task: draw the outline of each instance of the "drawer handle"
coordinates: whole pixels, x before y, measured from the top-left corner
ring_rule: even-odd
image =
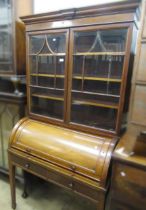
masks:
[[[76,166],[72,165],[71,168],[74,172],[76,170]]]
[[[71,188],[73,188],[73,183],[70,183],[69,186]]]
[[[30,168],[30,164],[28,162],[26,165],[25,163],[25,168],[29,169]]]
[[[121,176],[124,177],[126,176],[126,173],[122,171],[121,173],[120,171]]]
[[[26,148],[26,152],[31,153],[31,149],[30,148]]]

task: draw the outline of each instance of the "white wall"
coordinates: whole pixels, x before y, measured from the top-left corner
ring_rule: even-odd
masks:
[[[62,9],[71,8],[79,7],[98,4],[113,2],[121,1],[123,0],[34,0],[34,13],[39,13],[51,11]]]
[[[33,13],[33,2],[34,4],[33,0],[14,0],[15,4],[15,9],[16,7],[15,14],[17,18],[23,16],[29,15]]]

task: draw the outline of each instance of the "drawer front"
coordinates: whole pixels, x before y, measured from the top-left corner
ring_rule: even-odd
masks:
[[[60,174],[60,173],[49,170],[48,169],[47,176],[47,180],[51,182],[56,183],[56,184],[64,187],[70,189],[72,189],[73,185],[72,177],[70,177]]]
[[[12,161],[20,167],[21,167],[25,170],[32,172],[41,177],[46,179],[47,177],[47,171],[48,173],[47,169],[41,166],[36,163],[33,163],[30,159],[29,161],[26,157],[26,159],[19,156],[11,155],[11,161]]]
[[[99,191],[98,188],[94,188],[90,186],[85,184],[78,181],[74,178],[74,174],[72,172],[72,176],[68,176],[63,174],[56,171],[54,171],[48,168],[43,168],[45,167],[33,162],[28,156],[24,157],[22,157],[11,154],[11,156],[10,157],[12,162],[23,169],[33,173],[40,177],[45,178],[46,180],[71,190],[84,196],[89,198],[97,203],[100,199],[100,206],[103,201],[103,207],[104,205],[104,200],[105,196],[104,191]]]
[[[117,198],[127,203],[131,203],[132,206],[134,207],[134,206],[140,209],[143,209],[143,206],[146,206],[146,171],[145,171],[131,167],[132,166],[127,166],[120,164],[116,164],[114,170],[114,177],[112,183],[113,183],[112,188],[113,186],[112,192],[113,190],[113,197],[116,196],[116,198]]]
[[[98,202],[100,196],[100,200],[102,196],[102,200],[104,201],[104,197],[103,192],[98,191],[98,189],[93,188],[85,184],[75,180],[74,176],[70,177],[63,175],[60,173],[59,173],[52,171],[48,171],[48,181],[50,181],[62,186],[73,191],[89,198],[97,202]]]
[[[136,86],[134,98],[134,100],[132,114],[132,121],[137,123],[139,124],[146,125],[146,99],[145,94],[146,96],[146,86],[138,86],[140,85]]]
[[[120,202],[113,199],[112,199],[110,203],[110,208],[109,206],[108,210],[137,210],[137,209],[132,207],[129,205],[128,205],[121,203]]]
[[[102,203],[104,200],[104,196],[103,198],[102,195],[103,194],[96,189],[94,189],[88,186],[78,182],[73,182],[73,190],[77,192],[78,193],[82,194],[83,196],[83,194],[88,197],[94,199],[95,201],[99,201],[99,199]],[[102,197],[102,199],[100,198]]]
[[[11,161],[19,167],[22,167],[23,169],[36,174],[36,175],[41,176],[47,180],[57,184],[65,187],[68,188],[72,189],[73,184],[73,179],[71,177],[65,176],[59,173],[43,167],[36,163],[32,162],[31,158],[30,161],[28,156],[26,157],[27,158],[13,155],[11,155]]]

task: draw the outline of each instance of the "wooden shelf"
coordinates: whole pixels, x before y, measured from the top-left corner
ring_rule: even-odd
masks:
[[[56,74],[58,75],[52,74],[37,74],[33,73],[35,74],[30,74],[30,76],[34,76],[38,77],[36,76],[40,77],[44,77],[55,78],[53,77],[60,78],[64,78],[65,76],[64,75],[60,75]]]
[[[30,96],[35,97],[47,99],[56,100],[60,101],[64,101],[64,98],[55,96],[49,96],[37,94],[33,94]]]
[[[0,61],[0,64],[4,65],[5,64],[12,64],[12,62],[6,62]]]
[[[120,95],[109,94],[105,93],[101,93],[97,92],[99,93],[95,92],[83,91],[73,90],[70,92],[75,93],[79,93],[93,95],[106,96],[111,97],[120,98]]]
[[[125,52],[79,52],[72,55],[77,56],[85,56],[92,55],[90,56],[95,55],[105,55],[118,56],[124,56],[125,54]]]
[[[64,89],[58,88],[53,88],[55,87],[51,88],[53,87],[48,87],[36,85],[29,85],[29,87],[35,88],[46,89],[51,90],[64,91]]]
[[[120,79],[112,78],[108,78],[106,77],[107,78],[102,77],[104,78],[99,77],[95,77],[83,76],[85,77],[79,76],[73,76],[73,79],[80,79],[89,80],[102,81],[116,82],[120,83],[123,81]]]
[[[28,55],[31,56],[66,56],[66,53],[57,53],[53,54],[49,53],[39,54],[32,53]]]
[[[91,101],[87,100],[75,99],[77,100],[73,100],[72,104],[85,105],[89,105],[94,106],[107,108],[118,109],[118,105],[117,105],[110,103],[101,103],[91,100],[93,101],[89,100]]]

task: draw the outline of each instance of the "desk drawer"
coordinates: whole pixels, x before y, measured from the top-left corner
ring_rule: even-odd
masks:
[[[82,183],[76,182],[76,180],[73,184],[73,190],[80,194],[84,195],[93,199],[96,201],[99,201],[99,199],[101,203],[104,199],[102,196],[103,194],[103,192],[99,191],[96,189],[91,188],[91,187],[86,185]]]
[[[100,199],[100,203],[101,205],[103,201],[104,202],[105,192],[89,185],[79,181],[75,179],[75,175],[76,174],[72,173],[72,176],[68,176],[61,173],[61,170],[60,172],[54,171],[48,167],[48,168],[40,165],[39,163],[32,161],[26,154],[26,158],[21,156],[16,156],[18,155],[11,154],[11,159],[13,163],[27,171],[32,173],[36,175],[45,179],[46,180],[56,184],[63,187],[71,190],[84,196],[85,197],[87,197],[92,200],[96,202],[97,204]]]
[[[99,198],[100,195],[100,199],[101,198],[100,194],[104,193],[97,190],[99,189],[93,188],[87,185],[76,180],[75,181],[74,175],[71,177],[70,177],[63,175],[60,173],[55,172],[51,171],[48,170],[48,181],[51,181],[55,183],[71,190],[87,197],[96,201],[96,203]]]
[[[73,184],[72,177],[66,176],[60,173],[53,171],[49,169],[48,168],[47,175],[47,180],[51,182],[56,183],[58,185],[62,186],[66,188],[71,189],[73,188]]]
[[[46,169],[43,165],[42,167],[39,163],[35,162],[34,164],[34,160],[32,161],[30,157],[27,154],[26,157],[19,156],[12,154],[11,155],[11,161],[13,161],[13,163],[19,167],[20,167],[27,171],[42,177],[49,181],[57,184],[58,185],[64,186],[64,187],[72,189],[73,185],[72,182],[73,184],[72,178],[68,176],[62,175],[61,172],[56,172],[46,167]]]
[[[48,173],[47,169],[43,167],[38,164],[31,161],[31,158],[30,161],[28,157],[25,158],[11,154],[11,159],[13,162],[15,164],[20,167],[29,172],[31,172],[36,175],[38,176],[46,179],[47,177],[47,173]]]
[[[58,185],[62,186],[75,192],[83,196],[88,198],[97,203],[97,205],[100,205],[98,209],[100,210],[100,209],[102,210],[104,205],[105,194],[104,191],[99,191],[99,190],[88,185],[84,183],[77,181],[74,177],[74,175],[70,177],[63,175],[60,173],[55,172],[51,171],[48,170],[48,181],[55,183]]]

